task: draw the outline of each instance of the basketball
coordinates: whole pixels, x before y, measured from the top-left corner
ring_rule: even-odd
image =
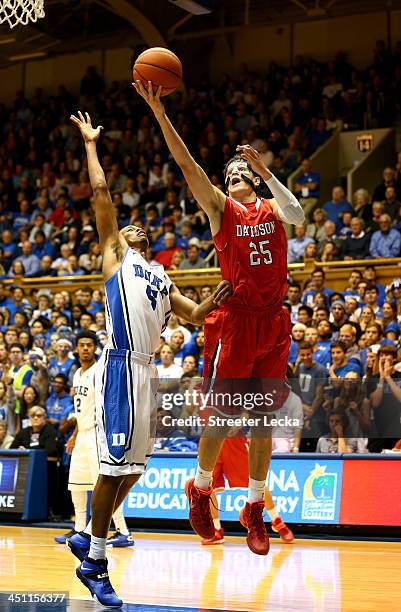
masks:
[[[162,86],[161,96],[165,96],[175,91],[179,85],[182,79],[182,65],[180,60],[173,52],[168,49],[160,47],[155,47],[146,50],[140,54],[135,63],[133,70],[133,75],[134,81],[139,80],[146,86],[150,80],[156,87]]]

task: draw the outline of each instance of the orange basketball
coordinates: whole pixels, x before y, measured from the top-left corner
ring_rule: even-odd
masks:
[[[174,92],[179,85],[182,79],[182,64],[178,57],[168,49],[160,47],[155,47],[146,50],[139,55],[134,65],[133,72],[134,81],[139,80],[146,86],[150,80],[156,87],[162,86],[162,90],[161,95],[164,96]]]

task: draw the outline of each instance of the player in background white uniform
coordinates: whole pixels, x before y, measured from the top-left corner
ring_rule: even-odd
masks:
[[[96,418],[100,467],[100,473],[91,500],[92,519],[84,531],[67,539],[67,545],[81,562],[76,571],[77,576],[89,590],[93,598],[105,606],[120,607],[123,602],[115,593],[108,575],[106,553],[106,539],[112,515],[121,504],[132,487],[144,471],[148,457],[152,451],[156,418],[155,394],[157,389],[157,371],[153,361],[153,355],[160,342],[160,337],[172,310],[181,319],[199,325],[211,310],[227,299],[231,291],[230,284],[222,281],[214,294],[199,305],[181,295],[160,266],[150,266],[145,257],[149,246],[147,235],[143,229],[131,225],[119,231],[115,210],[112,203],[105,176],[98,159],[96,145],[102,127],[93,128],[88,113],[84,116],[79,112],[79,118],[71,115],[71,119],[80,130],[85,143],[90,180],[94,194],[96,221],[102,256],[102,270],[106,293],[107,328],[109,340],[96,367]]]
[[[81,332],[77,337],[77,350],[80,366],[76,371],[73,378],[75,429],[66,446],[67,453],[71,455],[68,488],[70,490],[75,513],[75,521],[74,528],[63,536],[56,536],[55,541],[61,544],[65,544],[66,538],[84,530],[87,523],[87,492],[93,490],[99,474],[99,463],[95,423],[95,375],[97,340],[95,332],[89,330]],[[134,546],[134,541],[129,532],[123,513],[121,505],[112,516],[117,533],[107,539],[107,545],[118,547]]]

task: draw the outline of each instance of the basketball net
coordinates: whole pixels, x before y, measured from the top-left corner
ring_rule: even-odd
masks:
[[[34,22],[45,16],[44,5],[44,0],[0,0],[0,24],[6,23],[7,21],[11,29],[17,25],[27,25],[29,21]]]

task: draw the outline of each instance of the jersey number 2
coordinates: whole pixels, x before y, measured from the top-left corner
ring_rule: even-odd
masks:
[[[269,245],[270,240],[264,240],[257,245],[256,243],[252,242],[249,243],[249,247],[252,249],[249,255],[250,261],[251,266],[261,265],[263,263],[267,265],[272,264],[272,258],[271,251],[266,248],[266,245]]]

